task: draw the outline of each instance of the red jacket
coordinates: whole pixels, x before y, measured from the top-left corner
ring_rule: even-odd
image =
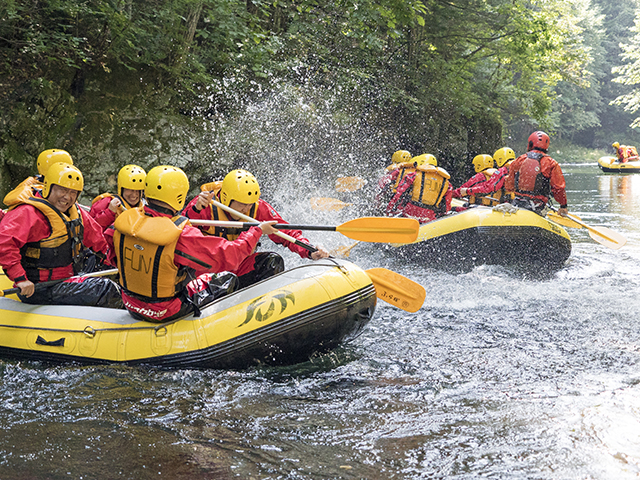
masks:
[[[557,161],[545,154],[540,160],[540,172],[545,178],[549,180],[550,190],[553,196],[562,207],[567,205],[565,180],[560,166]],[[523,154],[512,163],[509,168],[509,173],[505,180],[504,186],[506,191],[511,192],[515,192],[515,180],[516,174],[520,173],[521,167],[527,158],[527,154]],[[531,194],[516,192],[517,195],[533,198],[541,201],[547,203],[549,199],[543,192],[538,192]],[[531,153],[543,153],[532,149]],[[524,180],[520,178],[520,184]],[[534,179],[526,179],[531,182]]]
[[[453,198],[461,198],[460,191],[463,188],[468,189],[479,184],[487,181],[487,177],[484,172],[478,172],[469,179],[458,188],[454,189],[452,193]]]
[[[51,234],[51,228],[45,215],[37,209],[31,205],[23,204],[7,212],[0,223],[0,263],[8,277],[12,280],[26,275],[25,271],[21,264],[21,255],[20,250],[26,243],[37,242],[46,238]],[[83,236],[83,244],[94,251],[108,254],[108,248],[101,228],[85,210],[77,206],[83,220],[84,231]],[[48,270],[43,272],[46,278],[41,277],[41,281],[63,279],[74,275],[73,265],[51,269],[51,279],[48,275]]]
[[[216,273],[236,270],[243,260],[250,255],[255,248],[262,234],[260,227],[253,227],[249,230],[241,234],[237,240],[231,241],[215,236],[205,235],[197,228],[187,224],[182,231],[175,249],[187,253],[192,257],[212,266],[212,269],[206,269],[202,265],[180,255],[174,255],[174,264],[178,266],[182,265],[195,269],[195,276],[211,272]],[[138,298],[130,297],[123,289],[122,294],[123,301],[127,309],[141,312],[146,316],[159,320],[172,315],[180,310],[182,303],[179,297],[166,301],[154,303],[147,303]],[[113,240],[114,228],[108,228],[105,233],[105,237],[110,248],[109,259],[112,264],[116,264]],[[170,215],[158,212],[145,205],[145,213],[154,217],[163,216],[171,218]]]
[[[273,207],[261,198],[258,203],[258,207],[254,217],[257,221],[262,222],[270,221],[274,220],[281,224],[288,224]],[[205,208],[198,212],[195,207],[198,197],[196,197],[183,209],[183,214],[189,218],[193,219],[212,220],[209,209]],[[269,237],[274,243],[283,245],[293,252],[298,254],[303,258],[310,258],[311,254],[310,251],[276,235],[269,235]],[[286,230],[282,229],[281,232],[293,237],[303,243],[310,244],[309,240],[305,238],[300,230]]]
[[[116,214],[109,209],[109,205],[113,198],[109,196],[104,197],[92,205],[89,213],[99,225],[103,227],[103,230],[105,230],[115,222]]]
[[[399,216],[417,219],[421,223],[426,223],[444,215],[451,210],[451,203],[453,190],[451,185],[446,178],[445,180],[447,190],[437,206],[428,207],[424,206],[420,206],[411,201],[403,202],[403,196],[413,185],[417,172],[411,172],[404,177],[398,187],[394,196],[387,206],[386,211],[387,216]]]
[[[505,180],[509,172],[509,167],[505,165],[492,174],[488,180],[476,184],[468,188],[467,195],[487,195],[498,191],[504,186]]]

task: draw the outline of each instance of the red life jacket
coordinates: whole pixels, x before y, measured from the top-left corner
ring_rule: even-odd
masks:
[[[520,165],[520,169],[514,174],[515,182],[514,190],[516,194],[522,194],[525,196],[540,196],[549,197],[551,192],[550,183],[550,178],[545,177],[541,171],[541,159],[548,155],[534,150],[527,153],[524,162]]]

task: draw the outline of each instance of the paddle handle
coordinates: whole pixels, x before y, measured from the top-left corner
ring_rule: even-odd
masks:
[[[259,223],[257,220],[221,203],[214,199],[209,200],[213,205],[237,216],[248,222]],[[304,248],[312,253],[317,251],[317,248],[305,243],[298,240],[293,237],[282,232],[279,231],[274,234],[297,245]],[[291,224],[287,226],[291,229]]]

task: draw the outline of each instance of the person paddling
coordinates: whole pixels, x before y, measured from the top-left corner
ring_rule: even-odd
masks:
[[[449,180],[450,176],[446,170],[438,166],[436,157],[431,154],[423,154],[412,158],[413,168],[408,170],[398,185],[394,195],[387,205],[385,210],[386,216],[399,216],[416,219],[422,223],[426,223],[444,215],[451,210],[452,187]]]
[[[531,210],[543,216],[545,215],[550,194],[561,205],[557,212],[564,217],[568,214],[565,180],[560,165],[547,154],[550,143],[550,137],[543,131],[536,131],[529,136],[528,143],[528,151],[519,157],[511,164],[508,175],[505,181],[505,189],[509,192],[514,192],[513,205]]]
[[[474,157],[472,161],[475,173],[470,179],[465,182],[458,188],[453,190],[452,195],[453,198],[458,198],[465,197],[472,194],[469,191],[471,188],[487,181],[495,171],[494,164],[494,160],[492,156],[487,154],[479,154]]]
[[[187,218],[177,213],[183,208],[189,189],[189,180],[181,169],[171,166],[158,166],[151,169],[146,176],[144,194],[148,204],[126,210],[117,217],[113,225],[106,230],[105,236],[111,248],[110,260],[117,265],[124,306],[134,318],[156,322],[167,321],[184,316],[192,312],[199,314],[199,309],[211,300],[234,290],[237,286],[237,278],[231,273],[216,275],[222,272],[236,271],[241,262],[253,251],[262,235],[275,233],[274,222],[265,222],[242,233],[233,241],[214,236],[206,236],[197,228],[190,225]]]
[[[38,283],[68,278],[82,272],[85,260],[93,253],[103,258],[108,249],[100,226],[76,202],[85,185],[82,173],[74,166],[68,163],[58,162],[48,167],[43,180],[43,189],[26,198],[19,197],[0,222],[0,263],[7,275],[21,291],[19,297],[24,303],[37,304],[87,305],[118,308],[122,306],[119,289],[113,281],[105,278],[93,277],[78,278],[45,287],[38,287]]]
[[[384,210],[395,193],[397,187],[408,167],[415,168],[411,161],[412,157],[411,152],[404,150],[397,150],[392,156],[391,161],[392,163],[385,168],[385,171],[378,181],[376,186],[374,207],[376,211],[384,211]]]
[[[287,223],[271,205],[261,198],[261,193],[259,185],[254,175],[245,170],[237,169],[228,173],[221,182],[213,182],[201,186],[201,193],[188,204],[183,213],[190,219],[209,220],[236,221],[240,219],[211,203],[212,199],[260,222],[273,221],[280,224]],[[238,275],[241,287],[247,286],[276,274],[284,270],[284,259],[278,254],[274,252],[252,252],[247,255],[238,268],[230,271]],[[322,247],[316,247],[317,251],[312,253],[306,249],[274,234],[268,236],[274,243],[286,246],[289,250],[303,258],[310,258],[314,260],[329,257],[329,252]],[[232,228],[214,227],[204,227],[203,231],[209,235],[219,236],[231,240],[237,238],[240,232]],[[302,234],[301,230],[280,230],[284,233],[306,244],[310,243]]]
[[[507,201],[507,197],[504,190],[504,182],[509,171],[509,166],[515,158],[515,153],[511,148],[503,147],[495,152],[492,158],[492,165],[497,168],[487,168],[478,173],[465,184],[458,189],[454,190],[453,194],[454,198],[458,198],[468,196],[470,204],[480,204],[492,206]],[[488,163],[486,158],[483,158],[483,164]],[[482,155],[479,157],[486,157],[489,156]]]
[[[626,163],[630,161],[638,161],[639,159],[638,153],[636,147],[634,146],[620,145],[620,142],[615,142],[611,145],[614,149],[619,163]]]

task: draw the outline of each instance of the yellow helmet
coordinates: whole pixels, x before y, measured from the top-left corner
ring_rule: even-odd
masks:
[[[228,173],[223,180],[220,192],[220,197],[221,201],[224,205],[229,206],[233,200],[241,203],[248,204],[257,203],[260,197],[260,188],[258,183],[254,176],[246,170],[236,169]]]
[[[485,154],[481,154],[474,157],[472,161],[476,173],[478,173],[493,167],[494,163],[493,162],[493,156]]]
[[[416,166],[426,165],[430,165],[437,166],[437,160],[435,156],[431,154],[423,154],[412,158],[414,159],[411,160],[416,164]]]
[[[410,162],[412,158],[411,153],[405,150],[397,150],[392,156],[392,163],[396,164],[399,163]]]
[[[145,170],[136,165],[126,165],[120,169],[117,178],[117,191],[119,195],[122,195],[122,189],[124,188],[132,190],[144,190],[146,174]]]
[[[177,211],[181,210],[184,205],[189,189],[189,181],[185,173],[178,167],[164,165],[155,167],[150,170],[146,176],[145,181],[145,197],[166,203]]]
[[[512,149],[507,147],[502,147],[504,148],[499,149],[494,153],[493,158],[495,162],[497,167],[499,168],[503,166],[508,162],[515,159],[515,153]]]
[[[616,148],[616,149],[620,147],[620,146],[619,142],[614,142],[612,145],[612,147]]]
[[[73,165],[73,161],[70,155],[67,151],[59,149],[49,149],[40,153],[37,159],[37,167],[39,175],[45,175],[49,167],[55,163],[59,163],[59,162],[71,165]]]
[[[426,154],[425,160],[426,158],[426,164],[435,166],[437,167],[438,166],[438,162],[435,156],[431,154]]]
[[[48,198],[50,191],[52,185],[57,185],[81,192],[84,186],[84,181],[83,176],[79,169],[76,167],[63,162],[58,162],[49,166],[44,176],[43,197]]]

